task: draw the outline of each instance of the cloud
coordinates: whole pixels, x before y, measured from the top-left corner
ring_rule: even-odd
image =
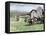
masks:
[[[38,6],[39,8],[39,6],[43,8],[43,5],[39,5],[29,4],[24,4],[14,3],[10,3],[10,11],[14,11],[23,12],[29,12],[33,9],[37,9]]]

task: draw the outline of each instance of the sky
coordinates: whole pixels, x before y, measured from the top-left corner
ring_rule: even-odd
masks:
[[[13,11],[24,12],[29,12],[33,9],[37,9],[39,7],[43,8],[43,5],[39,5],[31,4],[26,4],[14,3],[10,3],[10,12]]]

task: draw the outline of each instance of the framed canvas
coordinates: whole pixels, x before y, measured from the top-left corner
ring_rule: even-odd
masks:
[[[45,31],[45,3],[38,3],[26,2],[18,2],[9,1],[5,2],[5,32],[8,33],[19,33],[32,32],[41,32]]]

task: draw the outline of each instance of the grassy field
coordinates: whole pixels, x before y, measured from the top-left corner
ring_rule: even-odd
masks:
[[[16,19],[12,17],[12,18],[10,18],[10,32],[19,32],[19,31],[37,31],[37,30],[43,30],[43,24],[33,24],[33,25],[28,25],[28,22],[24,22],[24,18],[20,18],[20,20],[19,21],[16,21]],[[27,26],[28,25],[28,26]]]

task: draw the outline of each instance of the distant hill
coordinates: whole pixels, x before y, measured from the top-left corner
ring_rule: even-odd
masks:
[[[14,11],[10,11],[10,16],[24,16],[30,12],[26,12]]]

